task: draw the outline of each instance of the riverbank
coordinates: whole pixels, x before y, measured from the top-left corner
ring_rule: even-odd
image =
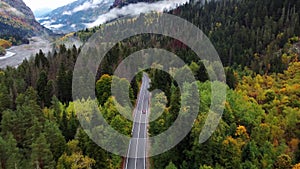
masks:
[[[8,50],[4,56],[0,56],[0,60],[6,59],[11,57],[15,55],[17,53],[10,52]]]
[[[0,58],[0,68],[5,68],[8,66],[15,67],[21,64],[22,63],[24,59],[28,59],[32,56],[39,52],[40,49],[45,53],[52,50],[52,42],[46,38],[44,37],[31,37],[30,40],[29,44],[25,44],[17,46],[14,46],[6,50],[7,52],[5,56],[1,57]]]

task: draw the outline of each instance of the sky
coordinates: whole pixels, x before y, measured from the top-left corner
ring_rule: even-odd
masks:
[[[32,11],[35,11],[41,9],[55,9],[59,7],[70,3],[75,1],[77,0],[23,0],[26,4],[27,6],[31,8]]]

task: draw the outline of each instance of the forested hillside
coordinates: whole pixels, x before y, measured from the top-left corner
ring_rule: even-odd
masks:
[[[247,66],[258,73],[268,73],[269,71],[282,72],[283,68],[281,65],[281,55],[277,55],[276,53],[279,49],[283,48],[288,39],[294,36],[299,36],[300,32],[299,20],[300,16],[300,2],[297,0],[266,0],[262,1],[256,0],[236,0],[214,1],[214,0],[202,6],[198,4],[191,3],[181,7],[171,12],[171,13],[184,18],[196,25],[207,34],[220,55],[224,65],[229,66],[233,66],[238,65]]]
[[[227,80],[227,96],[223,117],[217,129],[209,140],[199,145],[199,135],[206,119],[210,104],[211,88],[211,83],[218,85],[226,85],[215,82],[209,82],[208,76],[201,60],[195,59],[195,54],[182,43],[172,38],[146,34],[129,38],[119,43],[106,55],[98,70],[95,93],[99,102],[99,108],[110,125],[123,134],[130,135],[132,123],[123,117],[117,110],[116,105],[110,91],[113,73],[120,61],[131,54],[141,49],[153,47],[166,49],[178,55],[186,62],[186,66],[178,70],[183,75],[188,66],[196,76],[201,105],[198,116],[192,129],[185,139],[172,149],[163,154],[150,158],[150,168],[161,169],[209,169],[213,168],[252,169],[258,168],[277,169],[297,169],[300,165],[300,101],[300,67],[299,16],[300,2],[295,0],[276,1],[272,0],[231,0],[229,1],[214,1],[201,5],[197,3],[188,4],[170,12],[171,13],[185,18],[201,28],[209,37],[219,53],[225,68]],[[8,67],[0,72],[0,117],[1,122],[0,143],[0,168],[4,169],[17,168],[55,168],[60,169],[87,168],[104,169],[121,168],[123,159],[104,150],[95,144],[81,128],[77,119],[72,98],[72,80],[74,65],[82,49],[74,47],[67,49],[64,45],[60,45],[57,50],[46,54],[41,51],[29,60],[24,60],[22,64],[15,68]],[[178,114],[181,96],[177,84],[167,73],[153,69],[147,70],[151,80],[151,90],[159,89],[165,93],[154,95],[152,109],[163,108],[163,113],[157,120],[150,123],[149,134],[153,136],[165,131],[174,121]],[[140,73],[131,83],[123,79],[118,79],[130,86],[130,95],[133,103],[137,95],[141,81]],[[109,24],[75,33],[85,41],[95,32],[102,30],[104,26],[109,29]],[[134,22],[140,19],[146,21],[144,14],[137,19],[126,19],[121,22],[111,24],[122,24],[122,22]],[[158,100],[166,102],[167,107],[156,104]],[[194,93],[188,93],[184,97],[192,96]]]
[[[27,39],[32,36],[47,33],[51,33],[51,31],[46,29],[37,22],[32,12],[29,7],[28,8],[22,0],[2,0],[0,3],[0,37],[1,39],[5,39],[11,41],[11,43],[18,44],[26,43],[30,42]]]
[[[224,65],[233,67],[242,66],[248,67],[257,73],[280,72],[287,68],[287,65],[283,66],[280,53],[278,53],[284,46],[288,40],[297,41],[300,31],[300,13],[298,9],[300,9],[300,2],[296,0],[273,1],[269,0],[263,1],[256,0],[252,1],[248,0],[227,0],[223,1],[213,1],[203,4],[199,2],[195,3],[193,1],[187,5],[181,6],[169,13],[179,16],[186,19],[196,25],[209,37],[219,54]],[[100,28],[93,28],[89,30],[79,31],[76,35],[80,37],[84,42]],[[295,39],[289,39],[293,37]]]
[[[160,1],[158,0],[115,0],[112,6],[113,7],[121,7],[134,3],[143,2],[152,3],[150,2]]]

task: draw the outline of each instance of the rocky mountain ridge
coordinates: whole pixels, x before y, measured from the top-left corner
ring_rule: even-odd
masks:
[[[37,19],[41,24],[57,33],[67,33],[80,30],[85,29],[87,24],[93,22],[101,15],[107,12],[112,4],[113,4],[114,0],[77,0],[67,5],[60,7],[41,17]]]
[[[51,31],[47,29],[41,25],[36,21],[32,11],[31,10],[22,0],[1,0],[0,3],[0,38],[6,38],[4,39],[13,38],[20,39],[24,40],[32,36],[44,34],[44,33],[51,34]]]

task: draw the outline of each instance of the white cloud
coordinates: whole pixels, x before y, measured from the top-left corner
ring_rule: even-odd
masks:
[[[73,12],[76,13],[76,12],[86,10],[90,8],[94,8],[98,6],[97,5],[102,3],[104,2],[108,2],[107,0],[103,1],[105,0],[95,0],[91,1],[88,1],[81,5],[73,9]]]
[[[44,21],[40,24],[42,25],[49,29],[51,29],[52,22],[53,23],[57,21],[54,20],[48,20]]]
[[[50,25],[49,28],[54,29],[58,29],[66,25],[62,24],[57,24],[55,25]]]
[[[55,20],[47,20],[43,22],[42,21],[42,25],[49,25],[55,22]]]
[[[70,11],[64,11],[62,15],[72,15],[72,12]]]
[[[41,18],[37,18],[35,19],[39,21],[42,20],[49,20],[51,18],[49,17],[39,17]]]
[[[85,2],[85,3],[75,8],[74,8],[72,12],[76,13],[77,12],[89,9],[89,8],[93,8],[97,7],[97,4],[95,4],[92,2]]]
[[[152,11],[155,11],[162,12],[165,10],[170,10],[175,8],[179,5],[182,5],[190,1],[188,0],[163,0],[165,1],[160,1],[153,3],[142,3],[130,4],[121,8],[115,8],[104,14],[98,17],[98,19],[92,23],[87,23],[86,26],[90,28],[91,27],[97,26],[106,22],[117,18],[120,16],[128,15],[132,16],[136,16],[142,13],[148,13]]]
[[[94,0],[92,1],[88,1],[81,5],[73,9],[72,12],[75,13],[81,11],[87,10],[91,8],[95,8],[100,4],[104,3],[108,3],[111,1],[107,0]]]
[[[93,0],[92,4],[95,5],[100,4],[106,1],[102,0]]]
[[[93,5],[89,2],[85,2],[85,3],[75,8],[74,8],[72,12],[76,13],[76,12],[80,11],[85,10],[91,7]]]

